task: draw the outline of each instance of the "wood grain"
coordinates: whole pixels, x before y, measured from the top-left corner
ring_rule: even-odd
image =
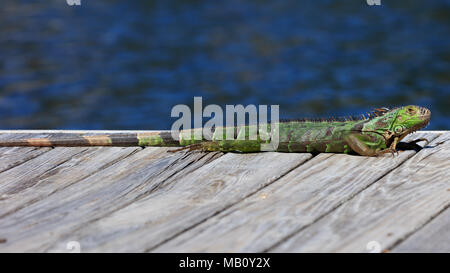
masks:
[[[67,148],[59,147],[50,150],[15,167],[0,173],[0,195],[2,199],[6,198],[10,195],[31,187],[37,182],[39,177],[58,165],[62,164],[78,154],[83,152],[88,148],[71,147]]]
[[[20,191],[13,192],[0,198],[0,219],[5,216],[31,204],[47,197],[52,194],[88,177],[94,173],[110,166],[132,154],[143,149],[139,147],[131,147],[127,148],[117,147],[102,148],[95,147],[86,149],[82,152],[71,157],[66,161],[48,170],[37,177],[32,178],[34,182],[21,182],[30,185]],[[35,162],[29,162],[32,164]]]
[[[159,189],[152,195],[135,202],[128,206],[90,224],[81,228],[58,241],[57,245],[52,246],[53,249],[63,248],[66,241],[73,239],[79,241],[85,251],[136,251],[141,252],[153,247],[160,243],[193,226],[198,224],[274,181],[297,166],[309,159],[311,155],[305,154],[262,153],[248,154],[237,154],[229,153],[202,167],[186,176],[177,178],[174,182]]]
[[[51,247],[55,241],[59,241],[60,236],[64,237],[91,221],[102,218],[116,210],[124,207],[137,200],[153,193],[160,187],[169,186],[170,178],[178,175],[182,176],[187,174],[194,169],[203,165],[217,157],[216,153],[203,154],[199,153],[187,155],[182,153],[173,154],[167,153],[168,148],[146,148],[124,159],[81,180],[55,192],[45,198],[1,218],[0,224],[1,236],[7,239],[6,243],[0,245],[0,251],[12,252],[19,251],[52,251]],[[50,175],[47,179],[52,179]]]
[[[433,141],[430,145],[396,169],[335,210],[295,234],[271,250],[275,252],[308,252],[312,251],[329,252],[367,252],[371,242],[379,244],[381,251],[388,251],[390,247],[394,245],[419,229],[450,204],[449,178],[450,174],[450,133],[446,133]]]
[[[389,155],[378,158],[328,154],[321,154],[312,158],[310,154],[266,153],[245,154],[199,153],[166,153],[170,148],[108,147],[58,148],[0,147],[0,252],[58,252],[65,249],[68,241],[80,241],[82,251],[131,252],[151,251],[158,252],[270,251],[307,252],[311,251],[364,252],[369,241],[379,242],[382,251],[392,248],[394,252],[416,251],[437,252],[448,252],[449,196],[449,132],[419,132],[405,140],[425,137],[432,139],[444,134],[417,154],[413,151],[405,151],[395,158]],[[98,131],[15,131],[0,133],[0,138],[17,138],[104,134]],[[123,131],[107,131],[114,134]]]
[[[40,148],[38,147],[0,147],[0,173],[6,170],[10,169],[51,150],[51,148],[45,147]],[[17,131],[9,131],[9,133],[4,133],[0,134],[0,140],[15,139],[37,138],[58,137],[68,137],[80,134],[65,133],[58,131],[46,131],[30,130],[20,133]]]
[[[397,157],[386,155],[378,158],[372,157],[351,156],[340,154],[320,154],[314,158],[256,194],[223,212],[212,217],[200,225],[187,231],[157,248],[152,251],[159,252],[257,252],[264,251],[301,229],[311,224],[349,200],[374,183],[414,155],[414,151],[404,151]],[[434,138],[435,134],[426,137]]]
[[[50,150],[50,148],[43,148],[43,149],[32,147],[0,147],[0,173],[4,171],[19,165],[23,163],[40,155],[41,154]],[[33,136],[46,137],[49,135],[47,134],[0,134],[0,139],[5,140],[10,139],[25,138]]]
[[[434,219],[391,250],[391,252],[409,252],[446,253],[450,253],[450,209],[448,208],[443,212],[441,213]]]

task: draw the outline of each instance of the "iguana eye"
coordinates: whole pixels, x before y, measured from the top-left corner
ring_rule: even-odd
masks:
[[[400,134],[404,129],[404,127],[400,125],[399,125],[394,128],[394,132],[397,134]]]
[[[410,108],[407,108],[407,113],[410,114],[414,114],[415,112],[415,111],[412,107],[408,107]]]

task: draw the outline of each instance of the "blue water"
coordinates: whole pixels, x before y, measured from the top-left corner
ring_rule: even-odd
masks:
[[[337,116],[364,113],[375,107],[417,104],[431,108],[432,119],[428,129],[450,129],[450,1],[429,0],[381,1],[381,6],[368,6],[365,0],[340,1],[256,0],[167,0],[143,1],[82,0],[80,7],[68,6],[64,0],[29,1],[1,0],[0,16],[0,129],[169,129],[175,119],[170,117],[171,108],[177,104],[193,105],[193,96],[202,96],[205,104],[279,104],[281,118]]]

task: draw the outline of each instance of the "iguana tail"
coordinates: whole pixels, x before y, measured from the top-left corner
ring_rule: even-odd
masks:
[[[92,146],[157,146],[161,147],[180,146],[180,142],[172,138],[170,131],[163,131],[161,132],[153,132],[133,134],[104,135],[88,136],[55,137],[45,138],[12,139],[6,140],[0,140],[0,146],[23,146],[46,147],[52,147],[63,146],[67,147]]]

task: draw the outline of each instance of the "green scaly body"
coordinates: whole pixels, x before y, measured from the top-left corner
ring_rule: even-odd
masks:
[[[266,130],[253,125],[229,128],[215,128],[211,140],[195,140],[193,131],[202,129],[181,130],[177,141],[170,132],[154,132],[138,134],[115,136],[90,136],[62,139],[50,139],[44,138],[0,141],[0,146],[135,146],[184,147],[191,150],[196,149],[207,151],[238,152],[258,152],[262,150],[262,143],[270,146],[274,151],[285,152],[303,152],[318,153],[322,152],[339,153],[351,153],[368,156],[374,156],[388,152],[395,152],[397,143],[407,135],[426,126],[430,118],[430,110],[417,106],[407,106],[388,110],[384,108],[378,109],[367,117],[338,120],[329,119],[323,120],[301,120],[280,122],[276,124],[268,124]],[[248,133],[258,131],[257,138],[251,140]],[[274,145],[273,137],[278,132],[278,145]],[[226,140],[228,135],[230,140]]]

